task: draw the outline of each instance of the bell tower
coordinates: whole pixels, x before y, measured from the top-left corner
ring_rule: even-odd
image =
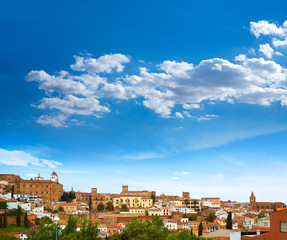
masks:
[[[50,177],[50,180],[54,182],[57,182],[58,184],[58,177],[57,173],[53,171],[53,172]]]
[[[256,209],[256,198],[252,190],[252,193],[250,197],[250,209],[251,211],[255,211]]]

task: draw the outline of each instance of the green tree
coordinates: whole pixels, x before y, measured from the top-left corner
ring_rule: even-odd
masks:
[[[95,223],[90,220],[85,219],[82,221],[81,232],[81,238],[79,239],[88,240],[95,240],[102,239],[98,236],[99,232],[99,229],[97,227],[98,223],[95,222]]]
[[[125,210],[128,209],[127,205],[126,204],[122,204],[122,205],[121,209]]]
[[[58,212],[64,212],[64,208],[61,206],[58,208]]]
[[[189,199],[185,199],[184,202],[184,203],[187,207],[190,203]]]
[[[53,210],[49,207],[48,206],[45,210],[48,212],[52,213]]]
[[[201,236],[203,232],[203,226],[201,221],[198,228],[198,236]]]
[[[195,199],[192,203],[194,206],[194,210],[196,210],[196,206],[198,203],[197,199],[196,201]]]
[[[17,209],[16,222],[17,226],[19,227],[21,224],[21,218],[22,208],[18,205]]]
[[[43,240],[52,239],[56,239],[56,228],[57,230],[57,234],[58,240],[62,239],[63,234],[62,231],[61,227],[58,225],[57,224],[57,229],[55,224],[46,224],[42,222],[40,222],[39,228],[37,232],[34,231],[29,235],[27,240]]]
[[[64,201],[69,202],[69,194],[66,192],[65,191],[61,197],[60,201]]]
[[[185,212],[183,215],[183,218],[188,218],[188,216]]]
[[[1,203],[0,201],[0,209],[7,209],[7,202],[6,201],[2,201]]]
[[[2,228],[3,224],[3,220],[1,215],[0,217],[0,228]]]
[[[196,221],[197,220],[197,216],[196,215],[192,215],[190,216],[189,217],[189,221]]]
[[[90,214],[93,209],[92,208],[92,200],[90,196],[89,199],[89,208]]]
[[[99,203],[97,207],[97,210],[100,211],[104,211],[105,207],[103,203]]]
[[[142,221],[135,218],[130,222],[128,223],[126,228],[123,231],[123,233],[116,236],[115,237],[116,240],[127,240],[125,239],[132,240],[165,240],[167,237],[168,233],[167,228],[164,227],[164,224],[162,219],[158,216],[154,216],[152,219],[152,222],[145,220],[147,221]]]
[[[213,222],[214,221],[216,217],[215,217],[214,213],[211,213],[207,216],[206,221],[211,222]]]
[[[179,240],[183,240],[190,239],[190,235],[188,231],[186,230],[182,230],[184,231],[180,231],[177,235],[177,238],[175,239]]]
[[[46,216],[45,216],[41,218],[41,223],[45,224],[49,224],[53,223],[50,217]]]
[[[190,235],[193,235],[193,231],[191,227],[190,230]]]
[[[153,201],[153,205],[156,201],[156,196],[153,194],[152,193],[151,197]]]
[[[266,217],[265,213],[264,212],[261,212],[258,214],[258,218],[262,218]]]
[[[10,235],[4,232],[0,231],[0,239],[3,240],[20,240],[18,238],[12,235]]]
[[[110,211],[114,209],[112,202],[107,202],[106,206],[106,210],[110,210]]]
[[[27,229],[29,226],[28,219],[27,212],[25,212],[24,221],[24,225]]]
[[[11,192],[11,196],[13,199],[14,193],[14,185],[12,185]]]
[[[3,224],[3,228],[6,228],[7,226],[7,217],[6,208],[4,211]]]
[[[67,224],[64,230],[64,234],[67,235],[71,234],[76,232],[78,220],[75,216],[71,215],[69,215],[69,220],[68,218]]]
[[[69,191],[68,198],[69,202],[70,202],[74,199],[76,198],[75,193],[76,192],[71,191],[70,193]]]
[[[232,213],[230,210],[227,217],[226,225],[226,229],[232,229],[233,222],[232,221]]]

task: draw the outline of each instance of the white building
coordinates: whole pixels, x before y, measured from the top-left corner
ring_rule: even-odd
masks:
[[[178,229],[177,222],[170,219],[165,219],[164,222],[164,227],[165,227],[169,230],[176,230]]]
[[[174,206],[173,209],[173,211],[180,212],[186,214],[190,213],[189,212],[189,208],[188,207]]]
[[[19,202],[15,200],[8,200],[7,203],[7,209],[11,210],[12,209],[17,209],[19,205],[24,211],[31,211],[31,203],[27,203]]]

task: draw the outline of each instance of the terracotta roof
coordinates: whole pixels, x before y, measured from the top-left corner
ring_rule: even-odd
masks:
[[[57,203],[57,205],[64,206],[77,206],[77,203],[74,202],[70,203],[62,202],[64,203]]]
[[[268,227],[259,227],[249,230],[249,232],[252,231],[250,232],[254,231],[258,231],[256,230],[263,231],[270,231],[270,228]]]

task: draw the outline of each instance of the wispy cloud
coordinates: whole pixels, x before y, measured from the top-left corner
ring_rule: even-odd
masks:
[[[11,150],[11,151],[3,149],[0,148],[0,164],[2,164],[12,166],[24,166],[26,167],[31,164],[31,165],[43,167],[55,168],[60,165],[62,165],[61,163],[53,160],[49,160],[43,159],[36,157],[29,153],[25,152],[21,150]]]
[[[165,153],[146,152],[141,152],[143,153],[138,153],[130,155],[126,155],[120,156],[115,157],[115,159],[120,160],[135,161],[144,160],[153,159],[162,158],[168,155]]]
[[[65,174],[71,174],[84,173],[88,173],[88,171],[74,170],[57,170],[57,172]]]
[[[191,174],[191,172],[181,171],[182,172],[176,171],[173,173],[176,175],[187,175]]]
[[[174,180],[179,180],[181,178],[179,177],[172,177],[169,179]]]

